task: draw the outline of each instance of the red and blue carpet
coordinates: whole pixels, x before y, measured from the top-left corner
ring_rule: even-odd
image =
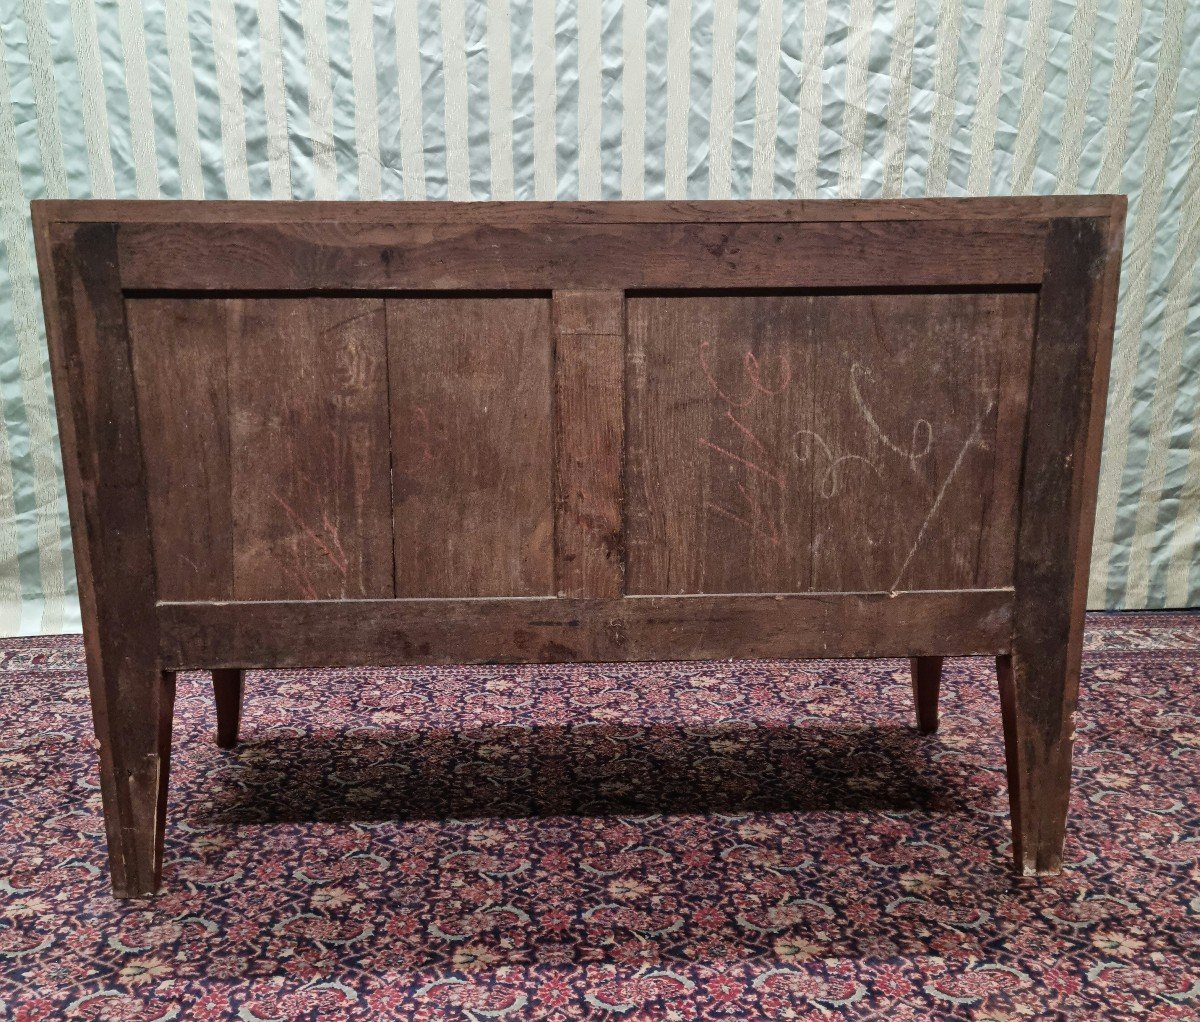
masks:
[[[207,675],[180,678],[164,895],[151,903],[110,899],[81,645],[77,638],[5,640],[0,651],[0,1015],[14,1019],[441,1019],[954,1019],[1095,1018],[1156,1020],[1200,1018],[1200,614],[1104,615],[1090,619],[1066,872],[1056,880],[1022,881],[1009,874],[1007,800],[994,669],[989,659],[948,661],[941,733],[924,739],[914,730],[906,661],[385,670],[250,675],[242,745],[230,753],[216,748]]]

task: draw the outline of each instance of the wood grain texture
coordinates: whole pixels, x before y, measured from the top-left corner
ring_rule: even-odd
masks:
[[[815,300],[818,346],[809,387],[814,397],[811,432],[795,449],[810,477],[813,541],[812,588],[822,590],[990,588],[1011,585],[1016,516],[1016,500],[1037,296],[1033,293],[928,293],[823,296]]]
[[[228,333],[231,431],[236,451],[231,495],[234,527],[234,595],[241,599],[384,597],[393,595],[388,392],[384,303],[377,299],[313,298],[253,299],[235,302]]]
[[[397,595],[408,597],[466,597],[546,595],[553,594],[552,340],[549,298],[400,298],[387,303],[395,514],[395,570]]]
[[[1095,402],[1104,402],[1109,340],[1104,319],[1110,306],[1104,288],[1111,285],[1108,224],[1094,219],[1068,219],[1052,223],[1047,243],[1048,276],[1040,299],[1020,497],[1020,516],[1014,580],[1018,595],[1014,614],[1012,655],[998,661],[1006,740],[1016,868],[1026,875],[1050,875],[1061,870],[1080,667],[1088,546],[1083,535],[1083,502],[1094,494],[1097,459],[1089,452],[1097,440],[1089,427]]]
[[[1017,487],[1036,295],[1028,292],[913,292],[870,295],[734,294],[637,297],[630,299],[629,580],[631,592],[758,592],[1000,587],[1011,582]]]
[[[53,292],[59,304],[50,339],[52,369],[66,450],[63,455],[72,501],[93,719],[99,747],[101,781],[113,892],[120,898],[152,895],[160,887],[175,675],[160,668],[149,516],[125,311],[120,292],[115,227],[97,223],[58,233],[41,250],[43,276],[54,276]]]
[[[811,296],[723,295],[677,297],[637,296],[629,298],[627,588],[633,594],[786,592],[811,591],[811,525],[807,473],[794,457],[797,434],[810,427],[813,396],[805,383],[812,375],[816,342]]]
[[[555,549],[556,591],[560,596],[602,598],[623,595],[625,570],[623,504],[625,362],[624,301],[623,292],[555,292],[554,305],[556,339],[555,356]]]
[[[302,222],[279,224],[125,224],[120,233],[122,286],[132,290],[344,289],[469,290],[667,288],[685,281],[692,287],[834,287],[1020,285],[1040,282],[1045,228],[1034,221],[933,220],[919,224],[903,221],[851,221],[840,223],[545,224],[535,228],[487,224],[421,224],[385,226]]]
[[[648,597],[590,600],[551,598],[520,599],[161,603],[158,608],[164,662],[178,669],[200,666],[292,667],[472,663],[608,662],[758,658],[966,655],[1007,651],[1011,637],[1012,590],[977,590],[967,592]]]
[[[151,519],[158,595],[164,599],[228,599],[233,597],[234,535],[231,499],[230,416],[226,349],[233,303],[227,300],[140,299],[126,302]]]

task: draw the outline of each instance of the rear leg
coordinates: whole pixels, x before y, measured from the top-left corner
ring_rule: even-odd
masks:
[[[928,656],[910,657],[912,679],[917,725],[920,731],[927,734],[936,732],[939,724],[938,705],[943,661],[942,657]]]

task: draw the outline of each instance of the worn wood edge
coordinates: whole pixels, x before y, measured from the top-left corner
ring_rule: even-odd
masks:
[[[1092,195],[830,200],[734,200],[550,202],[348,201],[270,200],[184,200],[38,199],[31,203],[35,218],[59,222],[112,221],[126,223],[219,223],[333,221],[340,223],[441,223],[464,222],[545,223],[553,222],[632,223],[684,223],[702,219],[718,222],[917,220],[976,218],[1047,220],[1062,217],[1110,216],[1120,195]]]
[[[1046,327],[1082,298],[1084,315],[1075,358],[1087,367],[1071,449],[1059,465],[1057,455],[1030,466],[1030,435],[1038,427],[1036,397],[1032,390],[1027,418],[1015,554],[1012,656],[997,659],[1004,723],[1016,867],[1025,876],[1055,876],[1062,868],[1061,844],[1068,810],[1092,536],[1122,242],[1124,199],[1115,197],[1111,217],[1061,217],[1047,226],[1047,256],[1069,231],[1094,231],[1095,246],[1070,246],[1070,257],[1060,256],[1062,267],[1046,258],[1048,281],[1040,297],[1032,372],[1034,382]],[[1046,496],[1046,471],[1068,476],[1054,487],[1067,501],[1058,546],[1066,555],[1051,559],[1026,544],[1037,545],[1037,529],[1055,525],[1038,507],[1029,505],[1039,491]],[[1085,287],[1065,286],[1055,277],[1080,271],[1089,279]],[[1061,568],[1060,591],[1047,593],[1048,576]],[[1047,407],[1069,395],[1057,391],[1043,399]],[[1055,287],[1052,303],[1045,288]]]
[[[95,621],[95,605],[85,524],[83,517],[82,479],[76,457],[77,447],[75,426],[67,380],[67,370],[59,312],[62,283],[58,280],[53,252],[52,221],[45,213],[46,200],[33,203],[33,232],[51,374],[51,383],[61,450],[64,479],[84,637],[85,655],[89,663],[99,664],[96,629],[88,627],[88,621]]]
[[[1107,225],[1105,261],[1093,329],[1096,335],[1096,349],[1093,370],[1092,401],[1087,429],[1087,442],[1082,463],[1077,561],[1072,613],[1072,620],[1078,623],[1070,636],[1069,655],[1079,659],[1082,654],[1083,630],[1082,623],[1086,614],[1105,423],[1119,290],[1128,199],[1123,195],[1114,195]]]
[[[597,600],[532,597],[515,598],[246,602],[160,602],[157,607],[163,662],[171,669],[336,667],[498,663],[629,662],[725,659],[796,659],[1007,654],[1012,633],[1013,589],[904,592],[639,596]]]
[[[120,275],[116,224],[102,222],[62,226],[40,220],[34,224],[40,264],[52,282],[45,297],[56,305],[47,322],[57,410],[63,434],[63,459],[76,551],[90,695],[99,754],[112,885],[116,897],[138,897],[155,893],[160,886],[175,675],[159,665],[153,554],[144,497],[144,476]],[[124,408],[129,407],[124,436],[102,436],[104,430],[121,432]],[[81,339],[89,336],[95,348],[90,361]]]

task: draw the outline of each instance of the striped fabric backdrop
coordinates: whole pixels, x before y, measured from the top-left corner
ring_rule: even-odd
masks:
[[[0,634],[77,629],[79,618],[27,205],[32,197],[480,199],[857,197],[1125,191],[1131,199],[1090,596],[1094,608],[1200,605],[1200,335],[1196,269],[1200,235],[1200,3],[1162,0],[531,0],[0,0],[0,405]]]

